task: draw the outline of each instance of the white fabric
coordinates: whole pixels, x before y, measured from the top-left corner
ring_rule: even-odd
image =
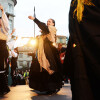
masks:
[[[14,49],[14,47],[16,40],[12,40],[14,41],[7,42],[7,44],[9,48],[10,49]]]
[[[0,40],[7,40],[8,37],[7,37],[9,29],[9,26],[7,17],[5,13],[4,14],[4,10],[2,13],[1,24],[2,29],[0,29]]]
[[[4,73],[6,71],[0,71],[0,73]]]
[[[42,71],[42,67],[47,70],[49,70],[49,67],[50,65],[47,59],[46,58],[44,51],[43,41],[44,39],[43,38],[45,37],[41,36],[39,40],[38,53],[38,60],[40,64],[41,68],[41,72]]]
[[[44,48],[43,43],[44,45],[44,39],[47,37],[51,42],[55,43],[55,39],[56,31],[57,31],[55,27],[53,26],[48,26],[50,34],[49,32],[49,34],[40,36],[39,40],[38,51],[38,60],[40,64],[41,70],[42,72],[42,67],[47,70],[49,74],[53,74],[54,72],[54,71],[50,69],[50,65],[48,60],[47,59],[45,55]]]
[[[8,19],[5,13],[4,12],[3,10],[2,15],[1,21],[2,19],[1,23],[3,31],[4,34],[7,35],[8,35],[9,28],[9,24]]]
[[[9,50],[9,56],[12,57],[17,57],[19,55],[15,52],[13,51],[15,50],[11,50],[10,52]]]
[[[10,39],[11,40],[12,35],[10,33],[7,38],[7,43]]]
[[[1,29],[0,31],[0,40],[7,40],[7,36],[1,32]]]
[[[57,31],[55,27],[54,26],[50,26],[48,27],[50,32],[51,33],[47,34],[47,38],[52,42],[55,43],[56,42],[55,38],[56,40],[56,33]]]

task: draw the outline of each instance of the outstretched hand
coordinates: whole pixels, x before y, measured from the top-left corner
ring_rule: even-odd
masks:
[[[0,10],[3,11],[3,8],[0,4]]]
[[[3,7],[0,3],[0,10],[3,11]]]
[[[16,30],[15,27],[12,31],[13,34]]]
[[[15,32],[16,29],[13,29],[11,35]]]
[[[36,17],[28,16],[29,19],[34,20],[35,18]]]

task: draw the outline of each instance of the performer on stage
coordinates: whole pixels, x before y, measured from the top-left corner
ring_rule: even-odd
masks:
[[[5,73],[5,69],[7,65],[8,52],[7,48],[6,41],[8,37],[9,26],[8,28],[9,24],[8,26],[8,21],[7,17],[4,12],[3,8],[0,4],[0,9],[2,13],[2,16],[0,18],[0,95],[3,95],[9,92],[10,90],[8,86],[7,77],[7,75]]]
[[[72,96],[72,100],[99,100],[100,98],[100,0],[72,0],[69,16],[69,29],[70,35],[67,49],[64,63],[65,69],[65,74],[66,74],[70,77],[71,81]]]
[[[40,37],[38,37],[38,48],[36,52],[37,53],[37,57],[34,57],[30,70],[29,79],[29,86],[34,89],[42,92],[43,91],[47,91],[48,94],[57,93],[60,89],[62,86],[62,67],[60,61],[59,54],[57,50],[58,49],[53,46],[53,43],[55,43],[56,31],[57,31],[55,27],[55,21],[53,19],[49,19],[47,22],[47,26],[45,23],[41,22],[36,18],[31,16],[27,17],[32,20],[34,20],[34,21],[38,26],[41,30],[41,34],[42,33]]]

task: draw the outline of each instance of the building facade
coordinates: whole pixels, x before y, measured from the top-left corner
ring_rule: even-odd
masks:
[[[57,35],[56,38],[56,43],[58,46],[58,43],[62,43],[63,48],[64,47],[67,47],[68,37],[60,35]]]
[[[17,64],[19,69],[22,68],[30,68],[32,60],[32,56],[28,56],[28,51],[19,51],[19,56],[18,57]]]
[[[34,41],[33,37],[22,37],[20,41],[20,44],[18,48],[19,54],[17,62],[18,66],[18,68],[27,68],[25,67],[29,68],[31,65],[32,60],[32,56],[27,55],[30,53],[33,53],[34,51],[34,42],[32,45],[32,41],[33,43]],[[20,47],[20,45],[21,45],[21,46]]]
[[[9,21],[10,30],[9,31],[9,35],[11,33],[13,28],[14,28],[14,16],[15,18],[14,11],[14,7],[17,3],[17,0],[0,0],[0,4],[3,6],[4,10],[8,17]],[[0,14],[1,14],[1,13],[0,12]]]
[[[34,44],[34,42],[32,46],[31,41],[35,39],[32,37],[22,37],[20,41],[21,45],[22,45],[24,46],[19,46],[18,48],[19,54],[17,64],[18,64],[18,68],[27,68],[25,67],[29,68],[31,65],[32,60],[32,56],[28,56],[28,53],[33,53],[35,49]],[[56,38],[56,44],[61,43],[62,43],[63,47],[66,47],[67,45],[67,38],[68,37],[64,36],[57,35]],[[37,41],[36,42],[37,44]]]

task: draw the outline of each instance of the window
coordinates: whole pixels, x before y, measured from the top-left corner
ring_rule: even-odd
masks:
[[[66,43],[66,38],[62,38],[62,43]]]
[[[9,33],[13,32],[12,31],[13,26],[12,23],[13,25],[12,20],[9,19],[9,24],[10,28]]]
[[[23,66],[23,61],[19,61],[19,66]]]
[[[56,42],[59,43],[60,43],[60,38],[57,38]]]
[[[13,5],[9,3],[8,4],[8,11],[9,13],[13,13]]]
[[[29,69],[30,65],[30,61],[27,61],[27,66]]]
[[[20,53],[19,56],[19,58],[23,58],[23,53]]]
[[[61,44],[62,42],[62,38],[60,36],[59,41]]]

